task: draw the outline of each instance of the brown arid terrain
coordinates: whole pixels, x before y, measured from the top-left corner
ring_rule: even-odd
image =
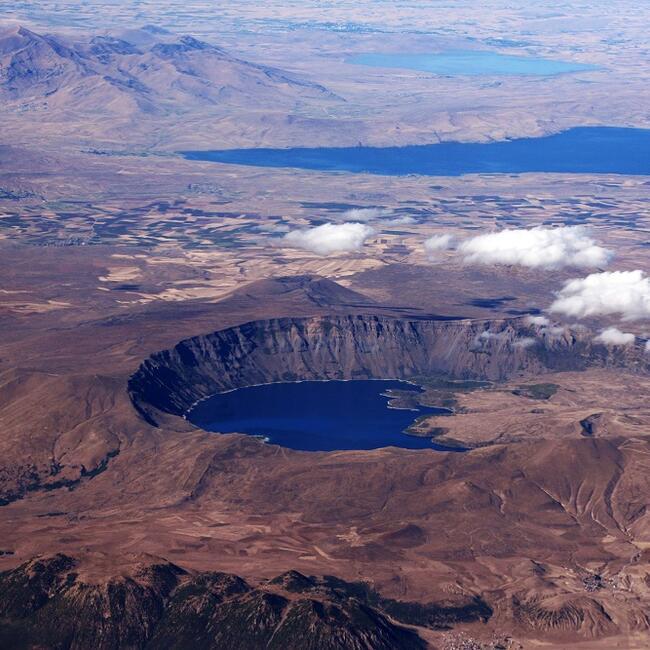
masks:
[[[452,10],[456,32],[409,33],[409,45],[442,47],[504,37],[503,25],[537,40],[537,52],[583,58],[593,49],[600,70],[549,78],[505,77],[492,83],[471,79],[358,69],[343,62],[341,33],[297,28],[267,42],[251,29],[212,38],[214,24],[195,24],[197,37],[150,26],[127,30],[111,21],[91,33],[87,8],[76,7],[76,28],[43,24],[49,1],[23,15],[17,8],[0,32],[0,477],[0,648],[102,649],[201,648],[510,650],[552,648],[641,650],[650,647],[650,349],[647,301],[628,319],[622,310],[574,316],[550,310],[565,282],[603,272],[604,266],[474,264],[453,248],[426,249],[427,239],[447,235],[458,241],[505,229],[580,227],[619,272],[649,273],[648,176],[569,174],[478,174],[458,177],[386,176],[243,167],[185,160],[179,150],[255,146],[392,145],[449,139],[479,141],[551,133],[578,124],[647,125],[647,78],[633,66],[640,38],[627,6],[607,19],[619,30],[598,50],[595,32],[581,31],[574,51],[556,17],[504,19],[509,10],[494,0],[494,14],[474,25]],[[191,406],[217,392],[280,381],[406,378],[423,387],[418,403],[447,408],[447,413],[419,417],[407,431],[455,450],[389,448],[306,452],[266,443],[256,436],[205,432],[186,419]],[[355,221],[369,224],[366,240],[351,249],[324,253],[287,241],[286,234]],[[400,47],[398,32],[363,34],[345,53],[363,52],[380,42]],[[271,18],[314,19],[306,3]],[[625,328],[624,344],[601,338],[605,327]],[[241,15],[257,25],[259,7],[242,2]],[[387,23],[420,20],[415,5]],[[394,392],[391,405],[409,407],[412,396]],[[340,3],[346,20],[360,20],[359,9]]]
[[[587,355],[579,337],[564,337],[535,355],[526,350],[513,357],[505,351],[508,343],[496,338],[488,366],[470,362],[469,344],[479,330],[508,331],[512,342],[524,324],[500,319],[427,320],[415,307],[379,304],[328,280],[308,275],[253,282],[215,302],[197,300],[120,305],[121,292],[84,291],[101,298],[85,310],[71,309],[85,281],[98,283],[115,253],[102,247],[5,247],[7,292],[20,291],[21,304],[3,317],[1,562],[12,590],[3,590],[2,611],[18,638],[39,627],[49,608],[68,618],[82,606],[85,633],[113,648],[118,638],[135,646],[165,633],[178,593],[198,580],[217,603],[226,597],[203,574],[218,571],[246,581],[245,600],[278,596],[279,604],[258,603],[286,621],[286,600],[314,610],[318,625],[333,626],[320,608],[338,607],[354,620],[350,607],[371,607],[373,634],[383,635],[369,647],[420,647],[413,634],[436,647],[451,647],[457,633],[485,642],[508,635],[525,647],[536,647],[537,639],[561,647],[644,647],[648,632],[648,531],[646,514],[648,409],[638,387],[647,384],[647,362],[591,350]],[[247,436],[207,434],[173,414],[197,396],[193,393],[165,409],[138,390],[139,364],[161,351],[189,338],[244,325],[250,336],[275,342],[253,356],[233,350],[243,367],[227,362],[228,381],[251,382],[263,373],[293,372],[298,377],[415,375],[442,370],[492,381],[489,388],[454,393],[460,412],[444,419],[454,438],[477,448],[467,453],[416,452],[392,448],[363,452],[300,452],[268,445]],[[377,594],[365,606],[353,587],[336,594],[308,585],[288,594],[266,582],[287,571],[363,584]],[[320,352],[312,359],[276,337],[293,338],[289,325],[270,330],[287,317]],[[433,338],[420,349],[411,339],[407,367],[399,338],[408,324],[421,343],[424,330]],[[553,363],[574,354],[595,367],[557,374]],[[185,348],[201,350],[217,383],[226,379],[201,338]],[[16,607],[17,586],[41,591],[29,612]],[[164,362],[202,372],[184,353],[163,358]],[[521,392],[521,386],[558,385],[554,395]],[[194,380],[177,388],[214,392],[216,384]],[[104,609],[116,620],[134,619],[127,630],[107,624]],[[35,557],[46,566],[47,583],[34,568]],[[47,297],[49,283],[60,287],[55,301]],[[82,647],[82,630],[66,631]],[[114,590],[136,590],[125,602]],[[581,422],[598,414],[588,433]],[[227,607],[240,608],[228,590]],[[217,607],[204,616],[225,617]],[[367,324],[381,322],[385,328],[368,330]],[[360,325],[341,327],[350,317]],[[459,346],[450,349],[450,334]]]

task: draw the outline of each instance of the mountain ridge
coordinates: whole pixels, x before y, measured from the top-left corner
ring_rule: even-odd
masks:
[[[289,72],[238,58],[219,47],[188,35],[179,36],[154,34],[148,43],[138,44],[124,37],[116,37],[109,34],[93,36],[85,41],[73,41],[59,36],[38,33],[18,24],[0,32],[0,98],[7,103],[23,105],[42,101],[47,109],[96,110],[101,114],[165,113],[209,106],[232,105],[292,108],[303,101],[314,100],[338,101],[337,97],[324,87],[301,78]]]
[[[190,572],[168,561],[139,562],[122,575],[105,580],[88,580],[80,574],[84,565],[74,558],[60,553],[52,556],[36,557],[11,570],[0,573],[0,645],[13,647],[72,648],[91,647],[103,650],[122,648],[224,648],[245,647],[326,650],[342,649],[413,650],[427,647],[412,626],[434,629],[447,629],[458,623],[489,620],[493,610],[481,597],[469,594],[423,605],[384,598],[366,583],[350,583],[332,576],[317,578],[292,570],[253,586],[239,576],[221,572]]]

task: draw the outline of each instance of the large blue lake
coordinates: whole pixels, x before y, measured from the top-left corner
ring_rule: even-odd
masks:
[[[562,61],[530,56],[502,54],[494,51],[474,50],[452,50],[436,53],[414,54],[401,54],[369,53],[356,55],[348,59],[349,63],[382,68],[408,69],[448,76],[499,76],[504,75],[549,76],[598,69],[590,64]]]
[[[243,388],[215,395],[201,402],[190,411],[187,419],[203,429],[222,433],[239,432],[263,437],[272,443],[295,449],[311,451],[364,450],[392,446],[414,449],[449,449],[425,439],[402,433],[419,416],[429,413],[446,413],[445,409],[419,406],[417,410],[389,408],[386,390],[421,391],[417,387],[405,382],[393,380],[356,380],[352,381],[309,381],[294,383],[279,383]]]
[[[181,152],[187,159],[251,166],[391,175],[407,175],[456,176],[475,173],[574,173],[650,175],[650,129],[614,127],[577,127],[554,135],[485,143],[462,143],[454,142],[398,147],[287,148],[281,149],[262,148]]]

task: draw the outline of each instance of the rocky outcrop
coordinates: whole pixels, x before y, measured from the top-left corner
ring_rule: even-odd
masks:
[[[603,413],[595,413],[581,420],[579,423],[581,427],[581,432],[583,436],[595,436],[601,434],[605,418]]]
[[[514,619],[519,625],[530,630],[540,630],[550,634],[557,633],[581,633],[585,636],[595,638],[609,635],[614,633],[616,629],[611,617],[600,602],[593,598],[564,595],[549,598],[545,601],[538,597],[534,597],[527,600],[519,600],[515,595],[512,600]]]
[[[602,346],[592,346],[590,333],[584,330],[549,336],[519,318],[500,320],[449,320],[405,319],[366,315],[308,317],[256,321],[183,341],[172,349],[157,353],[145,360],[129,382],[129,392],[134,405],[149,422],[155,424],[162,413],[182,415],[196,402],[215,393],[249,385],[275,382],[316,379],[406,378],[419,375],[444,373],[457,378],[499,381],[515,376],[561,370],[580,370],[592,365],[630,364],[626,354],[615,355]]]

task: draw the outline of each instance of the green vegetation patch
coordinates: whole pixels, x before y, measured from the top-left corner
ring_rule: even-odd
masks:
[[[511,392],[515,395],[536,400],[548,400],[555,395],[559,387],[559,385],[551,383],[538,383],[540,384],[524,385],[520,386]]]

